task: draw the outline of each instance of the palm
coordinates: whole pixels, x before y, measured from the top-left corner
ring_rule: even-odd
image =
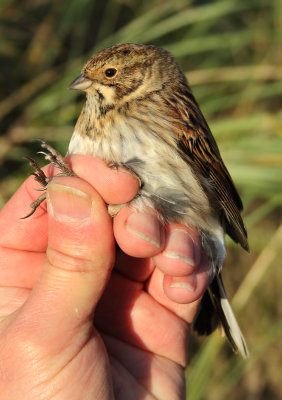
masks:
[[[114,386],[117,399],[128,399],[133,398],[137,400],[146,398],[169,399],[178,399],[183,397],[184,389],[184,366],[186,362],[186,345],[188,338],[188,325],[183,321],[157,302],[153,297],[145,291],[144,287],[154,280],[154,275],[158,273],[155,269],[151,277],[143,282],[139,281],[136,275],[134,281],[116,271],[112,275],[106,290],[98,306],[95,316],[95,323],[104,341],[111,365]],[[128,261],[127,268],[132,271],[137,262],[139,266],[140,278],[144,278],[144,269],[143,272],[140,263],[149,274],[151,262],[147,259],[137,260],[123,255],[123,264],[120,268],[124,271],[126,267],[124,263]],[[151,290],[158,284],[154,282]],[[155,293],[160,289],[155,287]]]

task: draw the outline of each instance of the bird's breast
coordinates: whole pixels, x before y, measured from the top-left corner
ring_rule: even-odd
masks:
[[[176,138],[173,132],[165,124],[161,126],[133,118],[116,118],[116,120],[110,120],[104,124],[103,131],[99,133],[91,132],[86,133],[76,129],[70,142],[68,154],[90,154],[111,163],[120,164],[134,171],[140,178],[142,182],[141,194],[152,201],[155,207],[163,214],[172,217],[173,215],[181,217],[190,214],[189,209],[201,215],[206,215],[210,213],[210,207],[208,199],[201,185],[200,180],[195,174],[191,165],[183,159],[178,150]]]
[[[219,222],[219,218],[210,202],[200,178],[193,169],[193,164],[184,159],[177,148],[176,139],[172,131],[165,127],[156,128],[133,119],[126,121],[121,119],[113,123],[105,124],[103,132],[95,135],[75,130],[69,145],[69,154],[89,154],[103,159],[107,162],[122,165],[135,172],[141,180],[142,184],[137,197],[131,201],[132,206],[139,210],[149,207],[156,209],[165,221],[180,223],[195,227],[200,233],[203,245],[207,253],[217,267],[222,265],[225,257],[224,232]]]

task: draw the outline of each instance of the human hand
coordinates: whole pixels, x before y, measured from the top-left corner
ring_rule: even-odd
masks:
[[[190,325],[195,315],[201,296],[208,285],[210,265],[206,258],[201,254],[197,234],[187,227],[170,225],[164,229],[152,211],[136,213],[127,207],[123,208],[112,223],[105,203],[125,203],[135,196],[139,187],[138,180],[126,172],[111,170],[101,161],[85,156],[72,156],[70,160],[74,171],[80,178],[68,177],[55,178],[48,186],[48,213],[42,208],[26,221],[20,219],[26,212],[30,203],[36,196],[34,179],[29,178],[2,210],[0,217],[0,288],[0,355],[1,363],[0,386],[1,399],[123,399],[183,399],[185,390],[184,367],[187,362],[187,345]],[[52,165],[44,168],[52,175]],[[115,239],[119,245],[115,259]],[[88,171],[95,171],[95,177]]]

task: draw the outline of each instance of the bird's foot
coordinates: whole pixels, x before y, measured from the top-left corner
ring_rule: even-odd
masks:
[[[47,177],[43,171],[35,160],[29,157],[25,157],[26,160],[28,160],[32,168],[35,170],[32,174],[36,178],[34,178],[42,187],[37,191],[44,191],[34,202],[30,204],[31,212],[21,219],[25,219],[31,216],[36,210],[39,206],[46,198],[46,191],[48,183],[56,176],[76,176],[72,169],[71,169],[69,165],[64,159],[60,153],[58,152],[51,146],[44,141],[40,139],[37,140],[41,142],[41,147],[45,151],[39,151],[38,154],[43,154],[45,159],[57,167],[61,172],[51,177]]]

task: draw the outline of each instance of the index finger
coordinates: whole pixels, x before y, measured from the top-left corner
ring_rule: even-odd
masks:
[[[0,246],[21,250],[40,252],[45,251],[47,247],[47,219],[45,202],[40,206],[32,216],[26,219],[20,219],[29,213],[31,203],[38,198],[41,192],[36,191],[40,186],[31,175],[23,184],[3,208],[0,214]],[[90,156],[75,155],[70,157],[70,163],[75,173],[84,180],[88,181],[97,191],[101,195],[105,202],[114,204],[126,202],[130,200],[137,194],[139,187],[138,179],[125,170],[109,168],[105,162]],[[46,175],[50,176],[54,175],[54,168],[51,164],[42,168]]]

